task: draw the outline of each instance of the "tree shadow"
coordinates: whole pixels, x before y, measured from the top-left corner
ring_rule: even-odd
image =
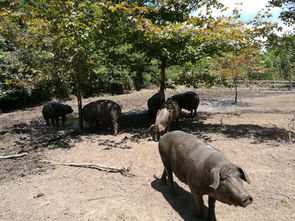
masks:
[[[53,168],[54,166],[44,160],[44,149],[54,149],[58,148],[63,149],[68,149],[72,147],[74,142],[78,142],[80,139],[80,135],[77,130],[66,130],[62,127],[56,128],[46,126],[43,120],[32,120],[31,122],[18,124],[13,125],[4,129],[0,135],[0,139],[4,141],[0,148],[1,155],[13,155],[23,153],[28,153],[22,157],[13,159],[6,159],[1,162],[0,173],[0,181],[13,179],[16,177],[23,177],[29,174],[40,173],[44,172],[49,168]]]
[[[197,136],[210,143],[212,139],[204,134],[215,133],[222,134],[228,138],[232,138],[236,139],[243,138],[249,138],[254,140],[253,143],[263,143],[268,141],[283,142],[290,142],[290,137],[292,138],[291,142],[295,142],[295,134],[293,131],[278,127],[274,125],[270,126],[263,126],[252,124],[239,124],[235,125],[227,124],[223,124],[222,122],[214,124],[212,123],[204,123],[206,119],[212,118],[214,115],[214,113],[200,113],[198,117],[193,119],[188,118],[184,118],[180,121],[177,129],[179,129]]]
[[[98,145],[107,146],[102,150],[110,150],[119,148],[120,149],[132,149],[132,146],[128,145],[126,145],[126,143],[128,140],[128,138],[126,137],[121,140],[122,141],[116,142],[112,140],[99,139],[98,141]]]
[[[28,123],[15,124],[10,127],[8,127],[1,131],[0,136],[5,136],[8,134],[16,135],[13,145],[14,151],[9,151],[19,153],[37,150],[62,148],[63,149],[70,149],[73,145],[73,143],[81,141],[81,138],[90,135],[113,135],[113,130],[112,125],[106,125],[109,126],[102,129],[84,128],[83,132],[79,132],[79,125],[77,116],[69,116],[64,126],[60,125],[58,127],[54,126],[46,126],[44,119],[33,120]],[[131,112],[123,113],[121,118],[119,120],[119,133],[129,133],[131,136],[123,138],[120,142],[109,139],[98,139],[98,145],[106,146],[103,150],[110,150],[114,148],[127,149],[131,149],[132,147],[126,144],[128,140],[139,143],[140,140],[150,136],[150,132],[147,130],[149,126],[150,122],[146,111],[133,111]]]
[[[137,143],[142,139],[151,138],[151,132],[149,129],[150,125],[154,123],[149,117],[147,111],[135,110],[136,111],[132,111],[123,113],[120,119],[120,123],[119,123],[121,130],[120,132],[124,133],[128,133],[132,135],[129,137],[130,141]]]
[[[203,101],[202,102],[208,105],[213,108],[220,107],[235,107],[233,106],[240,107],[249,107],[252,105],[250,104],[252,103],[239,101],[236,103],[235,104],[233,99],[228,100],[224,100],[209,98],[205,98],[201,100]]]
[[[13,125],[1,131],[0,136],[4,136],[8,133],[17,134],[19,139],[14,142],[14,146],[19,148],[18,153],[24,152],[28,152],[32,150],[49,149],[55,149],[57,148],[68,149],[72,147],[73,143],[81,141],[81,137],[91,134],[106,135],[113,133],[112,127],[102,130],[85,129],[82,133],[78,131],[78,119],[72,118],[66,121],[65,127],[60,125],[58,128],[46,126],[43,119],[33,120],[28,123],[24,123]],[[196,117],[191,118],[189,112],[182,112],[182,118],[172,124],[172,130],[181,130],[196,136],[207,142],[213,142],[209,134],[212,133],[222,134],[228,138],[232,138],[236,139],[243,138],[248,138],[253,139],[253,143],[261,143],[269,141],[282,142],[291,142],[295,142],[295,133],[284,128],[280,128],[276,126],[263,126],[252,124],[240,124],[234,125],[219,123],[205,123],[207,119],[214,117],[214,113],[199,112]],[[114,148],[127,149],[133,148],[125,143],[128,141],[138,143],[143,139],[147,139],[152,140],[151,131],[148,130],[150,126],[154,122],[150,120],[147,111],[137,110],[123,113],[119,121],[119,133],[126,133],[131,135],[119,141],[100,139],[98,140],[99,144],[107,147],[103,150],[110,150]]]
[[[198,217],[196,214],[195,207],[195,203],[192,196],[189,192],[185,190],[174,182],[174,184],[177,194],[176,198],[172,195],[172,191],[168,181],[166,185],[161,182],[161,181],[162,180],[155,177],[154,176],[155,180],[151,182],[151,187],[160,192],[166,200],[176,212],[180,215],[183,220],[188,221],[205,221],[207,217]],[[205,205],[204,212],[204,214],[208,214],[208,209]]]
[[[51,149],[61,148],[64,149],[68,149],[72,147],[70,140],[74,140],[75,142],[80,141],[81,137],[78,131],[74,129],[67,129],[63,126],[55,127],[48,127],[44,124],[43,120],[33,120],[27,123],[16,124],[3,130],[7,133],[2,134],[16,134],[19,139],[15,140],[14,146],[18,146],[22,150],[18,152],[28,152],[32,150],[41,150],[46,148]]]

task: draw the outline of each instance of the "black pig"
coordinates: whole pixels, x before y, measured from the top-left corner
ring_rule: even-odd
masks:
[[[99,122],[110,123],[112,123],[114,128],[114,135],[117,135],[118,129],[118,125],[117,121],[121,114],[121,106],[118,104],[110,100],[97,100],[99,101],[92,102],[84,106],[82,111],[84,119],[88,124],[90,126],[94,123],[99,124]]]
[[[52,125],[55,125],[55,121],[57,126],[58,125],[59,117],[62,117],[62,122],[64,126],[66,115],[67,114],[69,114],[73,112],[73,109],[68,105],[53,101],[53,102],[46,103],[43,107],[42,112],[43,116],[46,121],[46,123],[49,127],[49,124],[50,126],[49,119],[51,119]]]

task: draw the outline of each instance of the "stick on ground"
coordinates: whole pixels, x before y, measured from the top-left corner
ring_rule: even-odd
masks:
[[[51,163],[64,166],[79,167],[85,168],[96,169],[100,171],[103,171],[111,173],[119,173],[123,175],[124,176],[126,176],[131,177],[135,175],[129,172],[131,168],[131,166],[127,167],[128,168],[123,167],[121,168],[105,166],[100,165],[96,164],[78,163],[61,163],[49,162]]]
[[[10,155],[4,156],[0,156],[0,160],[3,159],[10,159],[17,158],[27,155],[27,153],[20,153],[22,154]]]

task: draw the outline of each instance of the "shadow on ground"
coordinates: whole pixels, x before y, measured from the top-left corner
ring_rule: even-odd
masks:
[[[0,173],[0,181],[13,179],[16,177],[23,177],[29,174],[41,173],[54,166],[44,160],[44,149],[55,149],[57,148],[68,149],[72,147],[71,143],[80,141],[80,135],[77,131],[72,129],[66,130],[61,126],[59,128],[49,127],[46,126],[44,120],[34,120],[29,123],[16,124],[1,131],[0,135],[0,139],[2,142],[0,146],[0,155],[4,155],[4,156],[24,153],[27,154],[19,158],[1,160]]]
[[[274,125],[272,126],[263,126],[252,124],[240,124],[236,125],[224,124],[222,122],[214,124],[210,123],[205,123],[206,120],[213,117],[215,113],[210,113],[200,112],[197,117],[191,118],[189,113],[183,111],[182,117],[178,122],[174,122],[172,126],[172,130],[181,130],[195,135],[207,142],[213,142],[209,134],[212,133],[223,134],[225,137],[237,139],[242,138],[252,138],[254,143],[261,143],[269,141],[282,142],[290,142],[290,137],[294,143],[295,141],[295,133],[285,128],[280,128]],[[139,143],[139,140],[149,138],[151,141],[151,132],[149,129],[150,125],[155,123],[149,119],[146,111],[135,111],[123,113],[119,121],[119,133],[126,133],[131,135],[119,142],[115,142],[110,140],[106,141],[101,141],[101,143],[113,148],[118,147],[123,149],[127,149],[129,148],[123,145],[128,140],[132,142]],[[97,131],[98,130],[92,130],[86,129],[83,135],[89,134],[106,135],[110,135],[114,132],[111,126],[106,129]]]
[[[3,130],[10,134],[18,135],[19,139],[15,141],[15,145],[19,146],[20,148],[24,148],[28,151],[38,149],[47,148],[51,149],[60,148],[67,149],[71,148],[70,141],[72,139],[79,141],[80,140],[80,136],[77,130],[71,129],[67,129],[61,126],[57,127],[48,127],[44,124],[42,120],[34,120],[27,124],[17,124]]]
[[[0,132],[0,138],[3,136],[16,135],[16,140],[9,146],[17,147],[17,153],[28,152],[33,150],[62,148],[69,149],[73,143],[81,141],[81,137],[88,136],[90,140],[93,135],[113,135],[113,129],[111,125],[103,130],[95,130],[86,128],[82,133],[78,131],[77,123],[78,119],[71,119],[65,126],[53,127],[47,127],[43,120],[34,120],[27,124],[17,124]],[[203,123],[208,119],[214,116],[214,113],[199,113],[197,117],[191,118],[188,113],[183,113],[181,119],[177,122],[173,122],[172,130],[181,130],[195,135],[207,142],[211,142],[210,133],[215,133],[222,134],[228,138],[232,138],[236,139],[243,138],[252,138],[254,143],[261,143],[269,141],[282,142],[290,142],[290,137],[294,143],[295,133],[284,128],[280,128],[275,126],[263,126],[252,124],[242,124],[234,125],[219,123]],[[138,143],[143,139],[149,138],[151,141],[151,131],[148,130],[152,122],[149,118],[146,111],[132,111],[123,113],[119,121],[119,133],[124,133],[131,134],[119,141],[115,141],[111,139],[98,139],[99,145],[106,146],[105,151],[114,148],[129,149],[133,147],[126,145],[127,141]]]
[[[253,143],[261,143],[269,141],[282,142],[290,142],[290,136],[294,143],[295,133],[291,131],[284,128],[280,128],[274,125],[272,126],[263,126],[252,124],[240,124],[236,125],[224,124],[221,122],[216,124],[208,123],[204,123],[205,120],[212,117],[215,114],[211,113],[201,113],[198,118],[193,119],[187,118],[180,121],[177,128],[186,132],[194,134],[206,141],[211,141],[205,134],[215,133],[222,134],[228,138],[232,138],[236,139],[243,138],[248,138],[253,139]]]
[[[119,126],[118,133],[119,134],[125,133],[130,135],[124,137],[121,141],[116,141],[113,139],[105,139],[107,138],[99,139],[94,139],[93,142],[98,142],[98,145],[106,147],[102,150],[109,150],[117,148],[122,149],[130,149],[133,147],[126,144],[128,140],[134,143],[139,143],[141,139],[151,138],[151,134],[149,130],[149,126],[153,123],[149,119],[146,111],[133,111],[131,112],[127,112],[123,113],[118,121]],[[82,134],[82,136],[88,136],[87,140],[88,139],[92,139],[93,134],[94,135],[99,137],[99,135],[113,135],[113,126],[110,124],[107,125],[100,125],[100,127],[90,128],[86,125]]]
[[[207,219],[203,218],[197,216],[194,207],[195,209],[195,203],[191,194],[191,193],[185,190],[181,187],[176,184],[178,183],[174,183],[174,185],[176,189],[177,196],[175,197],[172,196],[172,191],[168,183],[166,185],[161,182],[161,180],[155,177],[155,180],[151,182],[151,187],[158,191],[159,191],[175,211],[181,216],[183,220],[188,221],[203,221]],[[204,211],[204,215],[208,213],[208,209],[209,208],[205,207]]]
[[[3,143],[0,147],[0,155],[20,154],[25,152],[30,153],[21,158],[2,161],[2,166],[0,169],[0,181],[15,174],[22,176],[34,171],[38,172],[43,170],[45,163],[41,161],[43,160],[43,150],[60,148],[65,149],[70,149],[75,142],[80,142],[82,138],[92,140],[105,148],[102,150],[110,150],[114,148],[127,149],[131,149],[132,145],[127,145],[127,142],[139,143],[143,139],[152,140],[151,133],[148,129],[153,122],[149,119],[146,111],[133,111],[124,113],[119,121],[119,134],[125,133],[129,134],[120,141],[112,139],[99,138],[99,135],[113,135],[113,130],[111,126],[103,130],[92,130],[87,128],[81,133],[78,129],[78,121],[77,117],[73,117],[66,121],[65,127],[59,126],[58,128],[52,127],[47,127],[43,119],[34,120],[27,124],[17,124],[0,131],[0,139]],[[253,140],[253,143],[262,143],[270,141],[283,142],[295,142],[295,133],[284,128],[280,128],[275,126],[263,126],[252,124],[244,124],[234,125],[219,123],[205,123],[207,119],[213,117],[215,113],[208,113],[200,112],[196,118],[190,118],[189,114],[183,112],[182,117],[178,122],[173,122],[172,130],[181,130],[193,134],[207,142],[212,142],[211,133],[224,135],[225,137],[234,139],[249,138]]]
[[[151,138],[151,132],[149,128],[153,123],[149,118],[147,111],[141,111],[137,110],[137,111],[128,112],[123,114],[120,120],[120,124],[122,129],[122,132],[129,133],[132,135],[129,139],[133,142],[134,142],[138,143],[140,139]]]

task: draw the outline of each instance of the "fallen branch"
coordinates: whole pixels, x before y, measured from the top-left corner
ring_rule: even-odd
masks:
[[[270,192],[276,195],[284,196],[285,197],[291,200],[293,200],[295,199],[287,195],[275,192]]]
[[[101,197],[90,199],[86,200],[88,201],[91,201],[103,199],[109,198],[120,197],[124,197],[121,195],[117,195],[113,196],[109,196]]]
[[[27,153],[20,153],[22,154],[10,155],[4,156],[0,156],[0,159],[10,159],[17,158],[27,155]]]
[[[103,171],[111,173],[119,173],[123,175],[124,176],[126,176],[131,177],[135,175],[129,172],[131,168],[131,166],[127,167],[128,168],[122,167],[123,168],[111,167],[94,164],[78,163],[57,163],[48,161],[51,163],[64,166],[79,167],[83,168],[96,169],[100,171]]]
[[[270,156],[277,161],[280,162],[280,160],[272,154],[270,152],[269,154]]]

